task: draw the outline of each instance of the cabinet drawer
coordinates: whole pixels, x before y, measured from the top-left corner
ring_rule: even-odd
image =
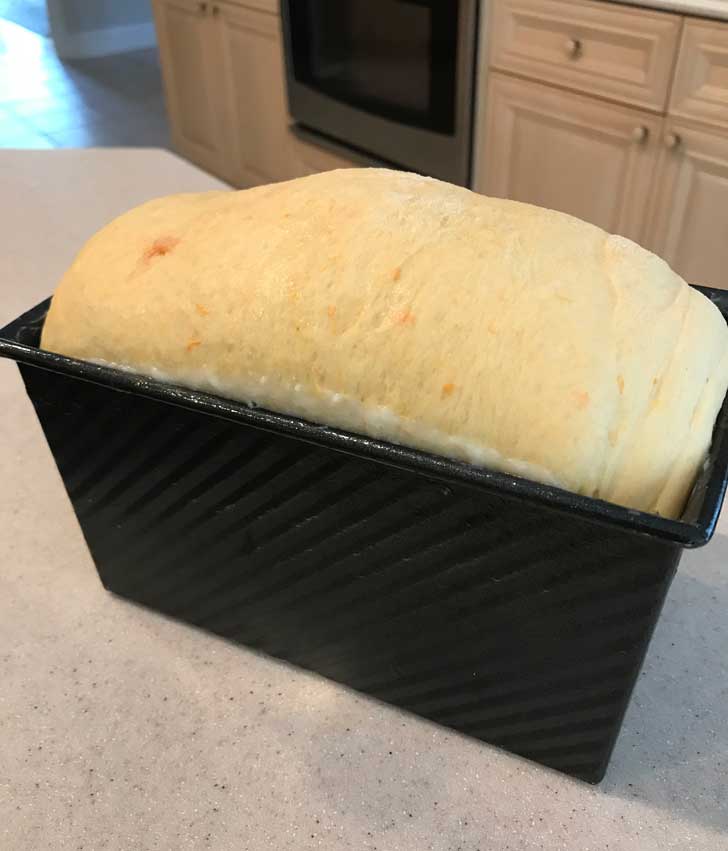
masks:
[[[670,104],[670,113],[678,116],[728,126],[728,24],[698,20],[688,20],[685,24],[677,69]]]
[[[491,36],[491,63],[493,67],[626,103],[660,111],[665,109],[680,34],[681,18],[676,15],[582,0],[494,0]]]

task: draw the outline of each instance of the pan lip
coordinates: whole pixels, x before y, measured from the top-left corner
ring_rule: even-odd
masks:
[[[0,356],[62,375],[217,417],[258,429],[297,439],[449,484],[485,491],[514,500],[520,500],[529,506],[554,510],[578,520],[595,522],[684,547],[697,547],[707,544],[714,533],[728,481],[728,400],[724,402],[718,417],[705,469],[699,477],[682,519],[670,519],[510,474],[306,420],[124,370],[80,360],[44,350],[21,340],[30,333],[38,339],[51,299],[47,298],[0,329]],[[725,317],[728,313],[728,291],[696,287],[716,304]],[[696,496],[699,487],[702,498]]]

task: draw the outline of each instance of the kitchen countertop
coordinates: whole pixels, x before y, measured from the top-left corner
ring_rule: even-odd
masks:
[[[593,788],[366,698],[337,685],[177,623],[108,594],[101,587],[53,462],[13,363],[0,361],[0,846],[13,851],[46,849],[221,849],[342,849],[489,851],[532,849],[722,851],[728,842],[728,516],[710,547],[686,553],[673,585],[604,783]],[[84,240],[112,216],[149,197],[174,191],[213,188],[221,184],[170,154],[158,150],[0,151],[0,325],[45,297]]]
[[[728,0],[605,0],[605,2],[621,2],[628,5],[674,12],[680,14],[724,20],[728,20]]]

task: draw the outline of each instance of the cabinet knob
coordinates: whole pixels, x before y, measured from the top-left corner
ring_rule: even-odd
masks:
[[[649,135],[649,129],[644,125],[638,125],[633,129],[632,134],[632,138],[634,142],[639,143],[645,143]]]
[[[203,2],[198,2],[198,10],[201,14],[205,14],[207,10],[207,2],[201,1]]]
[[[572,58],[576,58],[580,53],[582,48],[582,44],[580,40],[574,38],[570,38],[565,41],[564,46],[567,55]]]
[[[677,149],[680,145],[682,140],[678,133],[670,132],[665,135],[664,139],[664,143],[667,148],[672,150]]]
[[[213,16],[217,16],[218,15],[220,11],[220,7],[216,5],[212,5],[212,12]]]

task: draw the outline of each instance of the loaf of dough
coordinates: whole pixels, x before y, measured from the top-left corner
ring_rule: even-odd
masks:
[[[178,195],[151,201],[121,216],[96,234],[80,252],[55,292],[42,337],[43,348],[78,358],[102,362],[328,424],[464,460],[662,515],[678,517],[710,443],[713,426],[728,385],[728,330],[720,312],[657,257],[629,241],[564,214],[506,200],[492,199],[426,177],[380,169],[355,169],[330,172],[244,191]]]

